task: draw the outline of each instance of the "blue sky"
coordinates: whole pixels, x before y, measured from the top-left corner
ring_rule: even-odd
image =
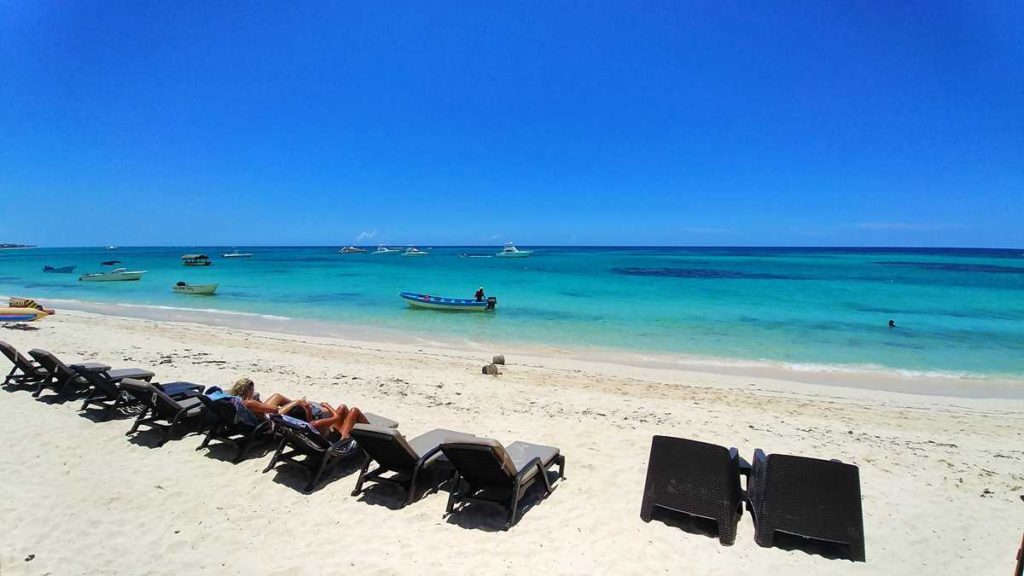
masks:
[[[0,240],[53,245],[263,244],[488,244],[512,240],[522,244],[1024,246],[1024,4],[1011,2],[725,2],[307,3],[111,2],[8,2],[0,12],[0,192],[7,202]]]

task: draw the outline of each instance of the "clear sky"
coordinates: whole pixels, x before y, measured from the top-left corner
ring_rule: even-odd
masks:
[[[61,245],[497,244],[509,240],[522,244],[968,246],[1023,247],[1024,238],[1024,2],[549,2],[129,2],[0,2],[0,194],[4,202],[0,241]]]

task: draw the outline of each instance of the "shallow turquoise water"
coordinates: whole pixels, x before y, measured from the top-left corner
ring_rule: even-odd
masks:
[[[789,363],[881,366],[914,370],[1024,376],[1024,258],[1019,250],[814,249],[727,248],[540,248],[528,259],[467,258],[458,254],[493,254],[497,248],[433,248],[429,257],[338,255],[335,248],[238,248],[256,254],[251,259],[224,259],[218,256],[229,248],[190,248],[42,249],[0,251],[0,293],[36,297],[216,309],[350,323],[475,340],[512,340],[569,346],[594,346]],[[409,309],[396,295],[403,290],[469,298],[481,283],[499,301],[496,314],[459,314]],[[101,269],[99,262],[117,258],[128,268],[148,270],[142,282],[78,283],[78,274]],[[170,292],[177,280],[221,284],[217,297],[182,296]],[[215,264],[208,268],[184,268],[179,255],[199,251],[212,255]],[[79,267],[70,275],[42,273],[43,265]],[[886,328],[889,318],[897,321],[897,329]]]

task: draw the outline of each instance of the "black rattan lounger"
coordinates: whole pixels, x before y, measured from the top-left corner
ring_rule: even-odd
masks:
[[[301,466],[312,472],[312,478],[303,490],[307,492],[312,491],[326,471],[339,461],[353,457],[359,454],[358,444],[350,438],[333,442],[325,438],[308,424],[289,417],[278,415],[270,415],[276,433],[280,435],[279,444],[269,464],[263,471],[265,473],[273,469],[279,461]],[[398,427],[396,422],[364,412],[365,417],[372,423],[387,427]]]
[[[60,396],[65,398],[74,393],[78,393],[90,385],[88,381],[50,352],[42,349],[32,349],[28,353],[41,366],[47,370],[48,378],[38,382],[36,390],[33,392],[33,396],[38,396],[46,388],[51,388]],[[153,372],[137,368],[110,369],[105,372],[106,379],[117,382],[125,378],[132,378],[147,381],[153,377]]]
[[[744,464],[736,450],[698,441],[665,436],[653,436],[641,510],[641,519],[646,522],[652,520],[654,509],[658,508],[714,520],[718,526],[718,537],[722,545],[732,545],[735,540],[737,523],[742,514],[743,497],[740,485],[740,468]]]
[[[440,445],[447,440],[462,438],[472,438],[472,435],[443,429],[436,429],[408,440],[396,429],[364,424],[357,424],[352,431],[352,435],[366,454],[352,496],[360,495],[365,481],[390,483],[400,487],[407,492],[404,504],[412,503],[415,494],[416,484],[421,472],[427,467],[447,461],[440,452]],[[375,461],[378,466],[375,470],[369,471],[370,464]]]
[[[235,446],[237,451],[231,462],[236,463],[242,460],[248,448],[260,440],[273,440],[273,423],[265,417],[253,414],[253,422],[260,422],[256,425],[243,421],[238,414],[238,410],[245,407],[237,408],[232,403],[230,398],[222,398],[215,400],[200,394],[197,398],[206,406],[207,412],[214,420],[210,427],[204,440],[196,450],[208,447],[213,440]]]
[[[559,468],[558,478],[564,477],[565,458],[557,448],[515,441],[506,448],[495,440],[484,438],[447,440],[440,448],[455,470],[451,491],[446,509],[445,516],[452,513],[457,503],[476,502],[496,504],[507,510],[506,529],[515,524],[518,513],[518,506],[526,492],[538,479],[542,481],[545,491],[545,497],[555,490],[547,474],[548,469],[557,464]]]
[[[772,547],[775,533],[782,532],[799,536],[848,546],[850,559],[865,562],[865,549],[861,497],[858,467],[840,462],[780,454],[765,455],[764,451],[756,450],[748,486],[748,498],[755,523],[755,540],[762,547]]]
[[[18,385],[32,385],[46,379],[49,375],[46,369],[33,362],[20,353],[20,352],[7,342],[0,341],[0,351],[13,363],[13,367],[4,380],[3,385],[7,386],[11,384]]]
[[[79,411],[85,411],[91,404],[104,407],[103,420],[107,419],[119,408],[133,403],[132,399],[124,394],[119,385],[120,380],[110,377],[110,366],[98,363],[71,364],[71,369],[84,379],[90,387],[88,395]],[[135,377],[136,380],[149,381],[154,375],[151,371],[142,371],[146,373]]]
[[[157,446],[163,445],[178,426],[190,420],[201,416],[205,411],[205,407],[198,398],[192,397],[176,400],[167,395],[164,391],[153,384],[145,381],[125,377],[120,383],[120,389],[143,406],[143,410],[138,416],[126,435],[134,434],[138,429],[142,425],[163,430],[163,435]]]

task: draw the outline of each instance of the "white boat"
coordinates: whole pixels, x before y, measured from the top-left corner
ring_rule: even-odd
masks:
[[[402,254],[403,257],[407,257],[426,256],[430,253],[422,251],[414,247],[408,247]]]
[[[343,248],[338,251],[340,253],[347,254],[366,253],[368,250],[361,248],[352,246],[348,246]]]
[[[106,250],[115,250],[119,247],[112,245],[108,245],[107,247],[106,245]]]
[[[522,258],[531,256],[533,252],[532,250],[519,250],[510,242],[505,244],[503,250],[495,255],[496,257],[507,258]]]
[[[79,277],[79,281],[97,282],[120,281],[133,281],[140,280],[145,271],[129,271],[125,268],[118,268],[108,272],[92,273],[84,274]]]
[[[173,287],[173,291],[180,294],[199,295],[214,295],[218,287],[218,284],[191,285],[184,282],[179,282]]]
[[[244,253],[238,252],[237,247],[231,252],[222,254],[222,258],[248,258],[254,255],[251,253]]]
[[[379,255],[388,255],[401,254],[403,250],[389,248],[381,244],[372,254]]]

